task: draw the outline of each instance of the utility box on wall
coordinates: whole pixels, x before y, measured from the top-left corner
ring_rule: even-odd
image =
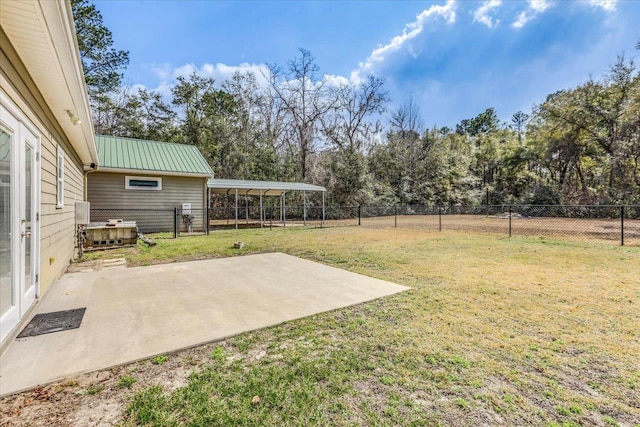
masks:
[[[89,224],[90,220],[90,202],[82,201],[75,201],[75,225],[85,225]]]
[[[182,208],[181,208],[183,216],[184,215],[190,215],[191,213],[191,203],[182,203]]]

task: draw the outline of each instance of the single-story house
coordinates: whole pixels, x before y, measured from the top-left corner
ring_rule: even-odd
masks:
[[[78,48],[70,3],[65,0],[22,1],[2,0],[0,7],[0,314],[0,350],[5,347],[29,316],[38,299],[63,272],[76,253],[75,201],[84,201],[85,171],[99,162],[95,144],[88,98]]]
[[[91,208],[91,222],[111,219],[122,219],[136,222],[140,231],[145,232],[172,231],[174,226],[174,209],[179,208],[178,223],[181,231],[188,231],[189,222],[193,230],[203,230],[207,204],[207,180],[215,175],[196,146],[137,139],[96,135],[96,142],[100,165],[99,169],[88,174],[87,198]]]

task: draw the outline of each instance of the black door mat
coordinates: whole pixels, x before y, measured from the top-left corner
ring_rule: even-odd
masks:
[[[41,314],[37,314],[22,331],[16,338],[23,338],[73,329],[79,328],[86,310],[86,308],[75,309]]]

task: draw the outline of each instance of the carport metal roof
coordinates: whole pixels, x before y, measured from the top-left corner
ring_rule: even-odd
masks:
[[[327,192],[324,187],[303,183],[267,181],[237,180],[225,179],[220,179],[210,178],[207,184],[211,192],[217,194],[235,194],[236,189],[239,195],[248,195],[279,196],[289,191],[298,191]]]
[[[303,219],[305,226],[307,221],[307,206],[306,191],[322,192],[322,224],[324,224],[325,218],[325,196],[326,188],[304,183],[265,181],[237,180],[210,178],[207,183],[209,193],[228,195],[234,194],[235,198],[235,227],[238,228],[239,211],[238,210],[238,197],[241,195],[259,196],[260,204],[260,226],[263,227],[265,220],[265,214],[263,208],[263,196],[280,196],[280,205],[282,224],[286,227],[286,193],[290,191],[302,191],[303,195]],[[248,207],[245,212],[247,221],[248,221]]]

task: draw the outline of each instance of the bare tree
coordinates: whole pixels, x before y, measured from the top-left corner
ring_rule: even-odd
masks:
[[[409,134],[420,135],[424,129],[423,120],[418,107],[411,97],[409,100],[404,103],[393,112],[389,122],[391,127],[392,132],[397,132],[401,134],[404,139]]]
[[[321,121],[322,125],[322,132],[330,143],[342,150],[359,151],[372,137],[376,133],[380,132],[380,125],[378,121],[372,119],[386,111],[385,103],[389,101],[388,93],[383,90],[384,80],[370,76],[361,85],[345,84],[335,89],[335,96],[336,102],[333,108],[324,115]]]
[[[300,176],[303,181],[307,178],[307,163],[309,156],[315,151],[315,145],[322,116],[333,107],[334,103],[328,93],[325,80],[317,78],[319,68],[310,52],[304,49],[300,49],[300,56],[288,62],[286,70],[275,64],[268,64],[269,75],[265,76],[268,80],[274,95],[284,108],[289,118],[288,124],[291,128],[288,134],[299,152],[299,160]]]
[[[283,140],[282,136],[285,132],[286,118],[286,110],[282,101],[270,87],[262,91],[261,95],[258,100],[258,112],[262,125],[264,138],[270,143],[273,148],[277,150],[282,146]]]
[[[333,89],[335,104],[321,119],[322,127],[322,133],[332,149],[325,153],[325,158],[330,174],[326,183],[332,191],[334,201],[340,204],[365,203],[367,196],[366,191],[369,184],[367,167],[363,149],[381,129],[377,116],[385,112],[385,104],[389,99],[388,94],[383,90],[384,80],[370,76],[362,83],[358,85],[347,83]]]
[[[389,121],[390,127],[390,131],[388,135],[389,146],[395,166],[393,168],[395,176],[393,180],[397,198],[402,203],[406,203],[412,199],[415,185],[415,179],[418,160],[420,153],[420,137],[424,127],[422,117],[419,108],[411,98],[393,112]]]
[[[110,135],[157,140],[171,140],[175,132],[175,114],[169,105],[165,104],[160,93],[141,88],[135,91],[129,87],[121,87],[116,90],[102,96],[92,98],[92,108],[94,116],[94,128],[97,134]]]

